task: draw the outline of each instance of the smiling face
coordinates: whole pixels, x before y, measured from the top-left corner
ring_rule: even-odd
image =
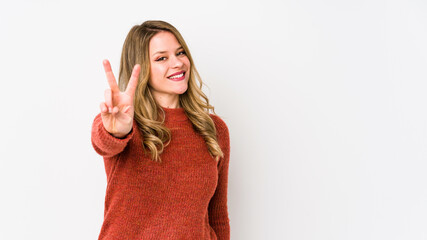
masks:
[[[162,107],[178,106],[179,95],[185,92],[188,87],[188,83],[190,66],[190,62],[184,50],[172,33],[165,31],[158,33],[151,38],[149,45],[149,50],[151,74],[148,84],[155,99]]]

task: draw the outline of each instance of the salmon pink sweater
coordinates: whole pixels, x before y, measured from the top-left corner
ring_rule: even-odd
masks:
[[[161,155],[162,163],[152,161],[149,156],[144,154],[142,146],[142,136],[134,119],[131,132],[123,138],[117,138],[108,133],[104,127],[99,113],[95,118],[92,126],[91,140],[94,150],[103,157],[107,180],[107,184],[105,200],[104,220],[98,239],[106,240],[173,239],[230,239],[230,229],[227,204],[227,192],[230,149],[229,132],[225,123],[220,117],[210,114],[216,126],[218,142],[224,154],[224,158],[220,158],[219,162],[210,156],[207,146],[202,136],[195,131],[183,108],[164,108],[166,115],[165,124],[171,131],[171,141]]]

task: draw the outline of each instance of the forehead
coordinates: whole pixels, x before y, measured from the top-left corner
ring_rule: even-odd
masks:
[[[165,31],[164,32],[160,32],[154,35],[151,39],[149,44],[149,48],[150,54],[154,54],[159,51],[171,52],[175,52],[178,47],[179,49],[180,45],[176,38],[172,33]]]

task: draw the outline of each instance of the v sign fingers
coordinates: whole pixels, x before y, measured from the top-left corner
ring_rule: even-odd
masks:
[[[111,66],[108,60],[106,58],[103,62],[103,64],[106,75],[108,82],[109,85],[113,93],[115,92],[119,92],[120,91],[113,73],[111,67]]]
[[[140,68],[141,68],[139,64],[136,64],[133,69],[132,74],[128,83],[127,87],[125,91],[125,93],[131,97],[132,101],[133,101],[134,96],[135,92],[138,82],[140,72]]]
[[[111,113],[114,106],[113,107],[112,93],[111,89],[106,89],[104,92],[105,104],[108,108],[108,112]]]

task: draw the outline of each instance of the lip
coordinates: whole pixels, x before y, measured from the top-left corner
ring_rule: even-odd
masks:
[[[167,78],[177,75],[182,74],[180,73],[185,73],[185,71],[179,71],[181,72],[177,72],[169,76],[167,76]]]
[[[183,76],[179,78],[169,79],[168,77],[168,80],[175,81],[179,81],[184,80],[186,75],[185,76],[186,72],[185,71],[182,71],[175,73],[169,76],[169,77],[172,76],[178,75],[182,73],[183,73]]]

